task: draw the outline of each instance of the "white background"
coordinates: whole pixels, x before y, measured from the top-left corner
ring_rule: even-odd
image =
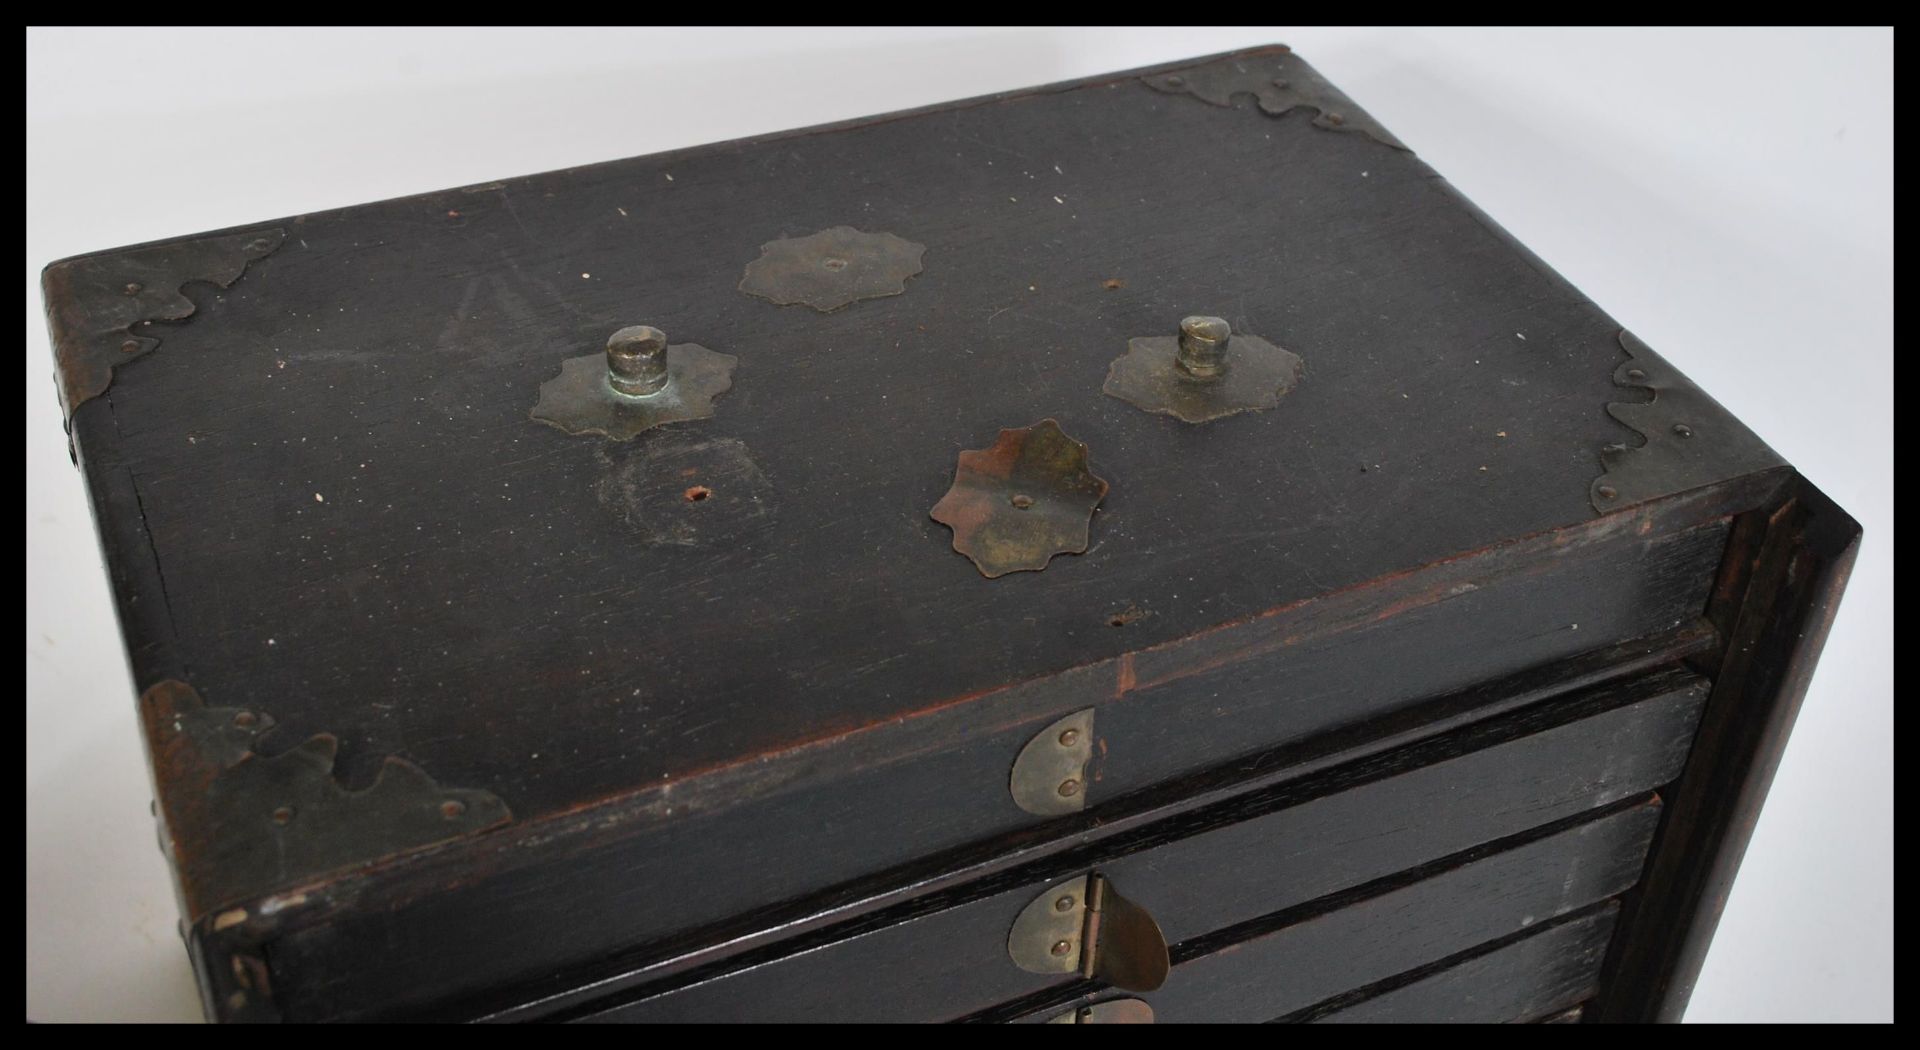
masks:
[[[1067,79],[1278,40],[1290,43],[1525,243],[1722,401],[1866,526],[1858,567],[1692,1003],[1691,1020],[1890,1020],[1892,1016],[1892,31],[1511,31],[1286,29],[926,30],[29,31],[27,42],[26,444],[27,452],[27,1015],[34,1019],[196,1019],[199,1011],[155,837],[128,676],[79,475],[66,458],[37,283],[40,266],[68,254]]]

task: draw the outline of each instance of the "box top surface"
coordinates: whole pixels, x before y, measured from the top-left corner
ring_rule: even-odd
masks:
[[[314,764],[352,788],[422,770],[441,784],[486,791],[529,821],[904,718],[1504,541],[1593,519],[1603,447],[1640,440],[1606,405],[1647,399],[1618,379],[1633,364],[1616,325],[1286,51],[1266,50],[816,129],[395,200],[56,263],[46,281],[77,448],[90,475],[140,685],[182,679],[213,709],[268,712],[277,724],[266,752],[332,733]],[[1047,418],[1088,447],[1092,472],[1108,482],[1084,554],[1056,556],[1043,571],[984,578],[929,512],[953,483],[957,455]],[[529,418],[542,386],[623,327],[643,323],[739,360],[712,418],[671,424],[626,441],[567,433]],[[1274,407],[1195,425],[1145,411],[1101,389],[1131,339],[1170,336],[1188,314],[1214,314],[1301,357],[1301,379]],[[743,293],[742,280],[766,243],[846,225],[926,247],[903,292],[824,312]],[[1659,477],[1618,476],[1621,505],[1769,465],[1770,455],[1743,431]],[[1315,96],[1316,106],[1266,88],[1278,77]]]

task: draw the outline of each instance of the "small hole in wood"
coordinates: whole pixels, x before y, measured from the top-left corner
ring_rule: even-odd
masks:
[[[822,265],[827,269],[831,271],[839,271],[845,269],[848,264],[847,260],[838,258],[828,258],[823,261]]]
[[[1110,615],[1107,622],[1113,627],[1124,627],[1148,614],[1136,606],[1131,606]]]
[[[699,502],[707,500],[712,494],[712,490],[704,486],[696,485],[685,490],[682,497],[688,502]]]
[[[281,825],[286,825],[292,820],[295,812],[291,806],[281,806],[272,811],[272,818],[275,823]]]

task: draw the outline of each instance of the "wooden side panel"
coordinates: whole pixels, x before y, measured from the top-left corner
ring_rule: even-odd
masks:
[[[1490,732],[1469,732],[1342,769],[1261,799],[1239,800],[1196,817],[1177,840],[1098,863],[1117,889],[1153,913],[1170,942],[1181,943],[1647,791],[1678,775],[1706,689],[1704,680],[1670,673],[1598,690],[1492,728],[1509,739],[1486,746]],[[599,1021],[921,1021],[955,1017],[1070,980],[1019,971],[1007,958],[1006,937],[1015,914],[1056,878],[1050,873],[994,895],[589,1013]]]
[[[1768,512],[1757,512],[1741,524],[1752,540],[1731,552],[1713,613],[1728,626],[1728,642],[1693,754],[1673,793],[1668,824],[1661,831],[1643,892],[1629,899],[1603,993],[1590,1014],[1607,1022],[1674,1022],[1681,1018],[1834,617],[1861,539],[1860,525],[1805,480],[1797,477],[1786,501]]]
[[[1599,910],[1525,936],[1513,942],[1423,974],[1407,975],[1286,1019],[1316,1023],[1503,1023],[1532,1021],[1554,1016],[1597,993],[1601,968],[1616,921],[1619,905],[1610,903]]]

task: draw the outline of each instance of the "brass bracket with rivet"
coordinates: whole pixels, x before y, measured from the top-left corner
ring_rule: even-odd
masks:
[[[1093,755],[1093,708],[1088,708],[1068,715],[1052,723],[1029,741],[1018,754],[1013,765],[1009,785],[1014,802],[1027,812],[1042,816],[1062,815],[1083,810],[1087,803],[1087,767]]]
[[[1178,335],[1132,339],[1127,353],[1113,361],[1102,391],[1149,412],[1173,416],[1187,423],[1202,423],[1243,412],[1272,408],[1300,382],[1303,365],[1300,357],[1259,337],[1233,333],[1225,319],[1208,316],[1188,316],[1181,321]]]
[[[350,791],[336,776],[339,739],[323,732],[269,755],[255,747],[277,725],[273,717],[255,708],[208,706],[190,684],[172,679],[156,683],[142,694],[141,706],[154,751],[166,755],[170,770],[196,785],[187,797],[162,795],[157,812],[178,871],[182,898],[191,914],[216,913],[215,931],[245,919],[246,911],[229,911],[234,903],[258,899],[265,893],[297,887],[323,876],[492,829],[513,819],[505,802],[487,790],[444,786],[419,767],[396,755],[385,756],[372,783]]]
[[[1784,465],[1784,461],[1713,399],[1631,333],[1621,331],[1616,339],[1629,358],[1614,369],[1614,384],[1644,392],[1648,400],[1610,402],[1606,412],[1643,438],[1639,445],[1617,442],[1600,450],[1603,473],[1591,481],[1589,499],[1596,512],[1605,513],[1728,478]]]
[[[1162,986],[1171,967],[1167,944],[1158,924],[1145,909],[1121,896],[1105,876],[1096,872],[1050,886],[1024,907],[1014,920],[1008,939],[1009,956],[1022,970],[1042,974],[1074,974],[1129,991],[1150,992]]]
[[[616,440],[628,440],[649,429],[668,423],[713,417],[715,399],[730,388],[738,358],[689,343],[669,345],[665,334],[657,328],[642,325],[622,328],[611,335],[603,352],[564,360],[559,376],[543,384],[530,417],[573,434],[600,434]]]
[[[68,420],[82,404],[107,390],[118,367],[154,351],[175,328],[198,312],[196,303],[180,290],[187,285],[201,282],[231,289],[248,270],[283,246],[285,231],[275,228],[152,244],[142,247],[63,260],[47,266],[43,279],[57,368],[56,378],[63,410]]]
[[[1273,53],[1240,55],[1172,72],[1148,75],[1144,81],[1155,90],[1174,95],[1188,95],[1215,106],[1232,107],[1238,97],[1252,96],[1259,111],[1278,118],[1299,109],[1314,110],[1313,126],[1330,131],[1358,133],[1401,151],[1407,147],[1324,78],[1282,47]]]

